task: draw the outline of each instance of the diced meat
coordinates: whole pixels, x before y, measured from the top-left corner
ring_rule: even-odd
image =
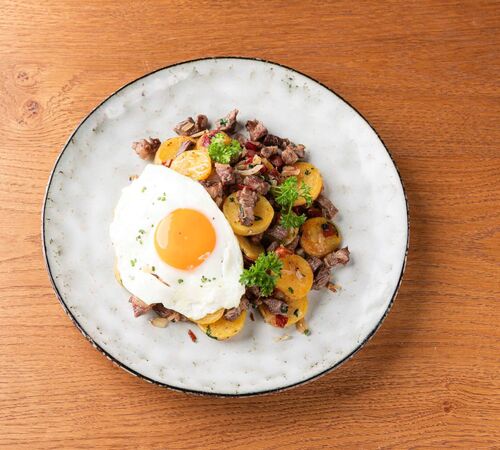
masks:
[[[338,210],[328,198],[322,194],[320,194],[316,200],[316,201],[320,206],[322,210],[324,216],[330,220],[334,218],[338,211]]]
[[[304,249],[301,247],[299,247],[299,248],[295,250],[295,253],[300,256],[303,257],[307,256],[306,255]]]
[[[272,292],[272,297],[276,298],[276,299],[285,301],[286,299],[286,295],[282,292],[277,289],[274,289],[273,294]]]
[[[237,198],[240,206],[239,213],[239,218],[242,224],[246,226],[249,226],[253,224],[255,219],[254,214],[254,209],[258,199],[257,193],[248,187],[246,186],[237,193]]]
[[[236,133],[238,134],[234,135],[234,139],[235,139],[239,142],[242,147],[246,147],[245,146],[247,142],[247,138],[242,134],[240,133]]]
[[[232,321],[236,320],[241,314],[244,310],[248,310],[250,305],[249,301],[244,295],[241,299],[239,306],[237,307],[232,308],[226,311],[224,315],[225,319]]]
[[[286,248],[294,252],[298,245],[300,240],[300,236],[298,234],[291,242],[286,245]]]
[[[207,129],[208,127],[208,120],[207,116],[203,115],[198,115],[195,122],[192,117],[189,117],[184,120],[180,122],[174,127],[174,131],[179,135],[185,136],[189,136],[198,133]]]
[[[267,306],[268,310],[273,314],[286,314],[288,311],[288,305],[285,301],[277,299],[277,298],[270,297],[268,298],[263,299],[263,303]]]
[[[235,110],[230,111],[225,117],[218,120],[217,123],[217,127],[218,131],[222,131],[230,134],[234,132],[237,124],[237,120],[236,120],[238,112],[239,112],[238,109],[233,109]]]
[[[312,289],[317,290],[319,290],[327,285],[330,280],[330,272],[329,268],[324,265],[322,265],[319,269],[315,275],[313,284]]]
[[[269,253],[275,251],[279,246],[280,245],[278,241],[273,241],[267,248],[266,250],[268,254]]]
[[[152,305],[152,310],[159,316],[163,318],[165,318],[172,322],[176,322],[181,320],[181,314],[165,307],[160,303],[157,303]]]
[[[206,115],[200,114],[201,115],[197,115],[196,119],[195,124],[196,133],[198,133],[207,129],[208,129],[208,119]]]
[[[296,162],[297,162],[299,158],[295,152],[292,146],[288,145],[286,148],[282,153],[281,156],[285,165],[292,165]]]
[[[235,183],[235,179],[234,168],[230,166],[232,165],[217,163],[216,161],[215,166],[215,170],[221,181],[223,185],[233,184]]]
[[[253,190],[262,195],[266,195],[268,192],[270,188],[270,184],[265,181],[261,178],[255,175],[249,175],[251,176],[246,176],[244,179],[243,184]]]
[[[263,144],[266,146],[274,146],[281,147],[283,140],[283,139],[277,136],[271,134],[267,134],[263,140]]]
[[[263,235],[263,233],[259,233],[259,234],[248,236],[248,239],[253,243],[257,244],[261,242]]]
[[[135,296],[131,296],[129,299],[130,304],[131,303],[135,317],[138,317],[150,311],[151,311],[153,305],[149,305]]]
[[[260,121],[256,120],[251,120],[246,122],[246,128],[248,131],[250,136],[250,140],[254,141],[258,141],[265,137],[268,133],[268,131],[266,128]]]
[[[309,264],[314,274],[320,267],[323,264],[321,259],[317,257],[313,256],[308,256],[306,259],[306,260]]]
[[[176,154],[176,156],[178,156],[182,153],[188,150],[194,146],[196,144],[191,140],[187,140],[183,142],[182,142]]]
[[[245,144],[245,148],[246,148],[249,150],[257,151],[262,148],[262,143],[257,141],[248,140]]]
[[[245,295],[247,299],[252,300],[259,298],[261,294],[260,292],[260,288],[257,286],[249,286],[251,287],[247,287],[246,290]]]
[[[283,166],[283,161],[280,155],[275,155],[270,158],[270,162],[276,167],[278,168]]]
[[[300,144],[293,147],[293,150],[299,159],[300,159],[304,158],[305,154],[305,146],[301,144]]]
[[[261,155],[266,158],[269,158],[274,155],[279,154],[279,150],[277,146],[266,146],[261,149]]]
[[[282,168],[281,175],[285,177],[295,176],[299,175],[300,171],[300,170],[298,167],[290,166],[287,165]]]
[[[199,182],[205,187],[205,188],[215,202],[219,207],[223,204],[223,195],[224,195],[222,182],[216,172],[212,172],[208,179]]]
[[[160,140],[156,138],[150,138],[148,139],[143,139],[139,141],[133,142],[132,147],[133,149],[140,158],[144,160],[150,159],[154,155],[161,144]]]
[[[267,237],[274,241],[278,241],[280,242],[284,240],[287,236],[288,232],[286,228],[281,225],[277,224],[267,230],[265,234],[266,236]]]
[[[350,258],[350,253],[347,246],[325,256],[323,259],[324,264],[330,269],[339,265],[345,265],[349,262]]]

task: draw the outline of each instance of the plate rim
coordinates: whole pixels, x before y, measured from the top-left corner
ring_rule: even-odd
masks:
[[[410,215],[409,204],[406,189],[398,167],[393,157],[385,143],[377,131],[356,107],[331,88],[309,75],[287,65],[259,57],[237,56],[232,55],[228,56],[213,56],[184,60],[158,68],[128,82],[117,89],[110,94],[87,113],[74,129],[60,151],[55,161],[47,182],[42,205],[41,224],[41,240],[43,257],[50,282],[58,300],[65,313],[80,332],[91,344],[95,348],[116,366],[133,375],[149,383],[178,392],[200,396],[223,397],[249,397],[282,392],[311,382],[335,370],[349,360],[365,346],[379,329],[390,311],[399,292],[407,263],[410,240]],[[58,165],[65,151],[78,131],[94,112],[110,99],[129,86],[149,76],[161,71],[181,65],[208,60],[237,60],[256,61],[280,67],[299,74],[318,84],[340,99],[357,113],[372,130],[380,141],[392,162],[397,173],[405,199],[407,226],[407,235],[405,252],[402,266],[398,281],[385,312],[371,331],[350,353],[333,365],[317,374],[303,380],[280,387],[245,393],[225,393],[211,392],[174,386],[155,380],[136,371],[113,356],[100,346],[79,323],[65,302],[56,285],[48,259],[45,231],[45,217],[49,191]]]

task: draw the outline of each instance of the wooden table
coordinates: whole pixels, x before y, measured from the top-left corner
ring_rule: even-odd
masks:
[[[500,267],[500,102],[499,93],[500,3],[478,1],[308,2],[282,1],[156,2],[95,0],[71,1],[0,0],[0,285],[2,311],[0,317],[0,445],[10,447],[95,448],[349,448],[500,447]],[[357,107],[379,132],[395,158],[407,188],[411,212],[411,246],[406,274],[398,299],[380,331],[358,355],[335,372],[311,384],[281,394],[245,399],[195,398],[152,386],[113,366],[86,342],[63,312],[49,284],[41,252],[40,213],[45,185],[57,154],[76,124],[100,101],[118,87],[144,73],[175,62],[209,55],[241,55],[262,57],[297,68],[331,87]]]

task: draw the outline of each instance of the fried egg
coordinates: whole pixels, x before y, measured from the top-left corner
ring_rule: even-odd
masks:
[[[122,190],[110,228],[111,239],[116,255],[116,264],[124,287],[132,294],[147,303],[162,303],[165,307],[176,311],[195,321],[222,308],[237,307],[244,292],[244,287],[239,281],[243,268],[243,259],[237,240],[227,220],[206,191],[199,183],[164,166],[148,164],[138,178]]]

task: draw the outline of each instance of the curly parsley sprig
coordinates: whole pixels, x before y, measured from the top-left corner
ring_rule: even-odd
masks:
[[[296,176],[290,176],[279,185],[273,188],[272,192],[276,202],[281,208],[281,215],[280,224],[286,228],[298,228],[305,222],[306,218],[305,214],[299,215],[295,214],[292,210],[293,205],[299,197],[303,197],[306,201],[306,205],[310,206],[312,202],[312,198],[310,192],[310,186],[304,183],[301,184],[299,189],[298,180]]]
[[[242,149],[240,143],[236,140],[232,139],[229,145],[225,142],[228,136],[223,133],[217,133],[211,140],[208,148],[208,152],[211,159],[217,162],[224,164],[228,164],[241,153]]]
[[[269,254],[261,253],[252,266],[244,270],[240,278],[240,282],[246,286],[259,286],[262,296],[269,296],[273,291],[277,281],[281,274],[283,263],[275,252],[270,252]]]

